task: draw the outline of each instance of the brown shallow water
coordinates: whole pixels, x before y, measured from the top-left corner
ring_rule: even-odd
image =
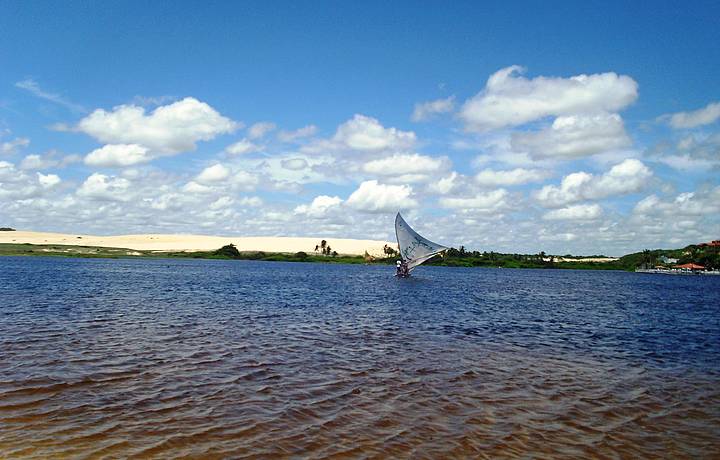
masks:
[[[720,380],[717,368],[717,283],[698,285],[681,279],[677,294],[667,289],[664,313],[647,309],[663,283],[627,274],[548,273],[532,271],[499,274],[491,270],[457,271],[430,267],[413,281],[392,280],[382,268],[199,261],[96,261],[92,260],[0,259],[6,269],[0,280],[4,300],[0,315],[0,457],[11,458],[720,458]],[[674,296],[696,298],[698,319],[683,311],[668,313]],[[588,292],[598,292],[604,300],[585,305]]]

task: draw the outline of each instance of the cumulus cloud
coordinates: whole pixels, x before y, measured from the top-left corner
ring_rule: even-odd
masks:
[[[199,183],[194,181],[191,181],[183,186],[182,190],[187,193],[194,194],[208,194],[214,192],[213,188]]]
[[[475,182],[483,186],[492,186],[490,187],[519,185],[534,182],[539,182],[544,180],[550,175],[547,171],[536,169],[531,169],[517,168],[510,170],[499,170],[485,169],[479,172],[475,177]]]
[[[520,125],[549,116],[558,116],[617,111],[636,101],[638,84],[631,78],[611,72],[599,74],[573,76],[569,78],[551,77],[538,77],[531,79],[520,76],[524,70],[521,66],[512,66],[500,70],[489,77],[484,90],[465,102],[460,111],[459,116],[468,131],[485,131],[510,126]]]
[[[10,155],[15,153],[21,149],[29,145],[30,141],[26,138],[16,138],[11,141],[0,143],[0,154]]]
[[[485,213],[498,212],[508,207],[508,203],[509,193],[504,188],[492,191],[478,194],[472,197],[446,197],[440,198],[439,203],[441,207],[448,208],[466,210],[472,210],[476,212]]]
[[[61,179],[55,174],[46,174],[37,173],[33,175],[21,170],[17,169],[14,164],[6,161],[0,161],[0,199],[5,198],[12,200],[18,200],[41,197],[47,193],[52,188],[60,183]],[[3,204],[1,199],[0,204]]]
[[[552,210],[543,215],[543,219],[548,220],[593,220],[599,218],[602,214],[602,208],[596,204],[582,204],[578,205],[574,205],[563,208]]]
[[[432,183],[428,185],[428,191],[432,193],[444,195],[449,193],[458,186],[459,178],[459,174],[454,171],[447,176],[443,177]]]
[[[308,205],[299,205],[294,210],[294,214],[302,215],[313,218],[323,218],[327,216],[329,212],[339,209],[340,206],[343,201],[339,196],[332,196],[322,195],[317,197]]]
[[[720,102],[713,102],[702,108],[694,111],[684,112],[680,112],[664,116],[663,118],[668,119],[670,126],[676,129],[687,129],[714,123],[720,118]]]
[[[108,144],[91,152],[84,159],[85,164],[92,166],[107,167],[124,167],[148,162],[152,160],[153,156],[149,154],[149,148],[136,144]]]
[[[377,152],[385,150],[405,151],[412,148],[416,142],[416,135],[412,132],[401,131],[393,127],[385,128],[377,119],[356,113],[353,118],[340,125],[331,139],[323,139],[304,147],[303,151],[312,152],[343,151],[352,150],[362,152]]]
[[[20,169],[27,170],[41,170],[50,168],[56,166],[57,162],[43,157],[37,154],[30,154],[23,159],[20,164]]]
[[[303,158],[290,158],[281,160],[281,166],[286,169],[296,171],[302,170],[308,167],[309,163]]]
[[[60,183],[61,179],[57,175],[53,174],[47,174],[47,175],[37,172],[37,177],[38,181],[42,187],[46,188],[50,188]]]
[[[711,171],[714,169],[720,169],[720,133],[711,134],[699,133],[693,133],[682,138],[677,143],[663,142],[646,151],[647,157],[656,161],[667,165],[677,170],[693,172]]]
[[[664,200],[654,194],[649,196],[638,202],[633,211],[635,215],[658,216],[662,216],[675,219],[679,216],[704,216],[717,215],[720,211],[720,186],[696,192],[686,192],[678,194],[674,199]]]
[[[381,184],[376,180],[363,181],[358,188],[349,197],[346,202],[347,205],[356,210],[366,212],[388,212],[417,207],[418,203],[411,197],[413,193],[412,187],[405,185],[389,185]]]
[[[450,165],[450,160],[446,157],[433,157],[416,153],[414,154],[395,154],[391,156],[371,161],[364,164],[362,170],[367,173],[382,176],[424,175],[431,174],[446,170]]]
[[[101,201],[128,201],[130,198],[129,190],[131,186],[131,182],[125,178],[105,175],[98,173],[94,173],[86,179],[77,191],[77,195],[83,197]]]
[[[444,99],[439,99],[431,101],[415,104],[414,110],[411,119],[416,122],[425,121],[438,114],[448,113],[453,111],[455,106],[455,97],[451,96]]]
[[[551,126],[538,132],[526,132],[513,134],[511,143],[514,150],[526,151],[534,158],[572,159],[626,147],[630,145],[631,141],[624,128],[623,121],[619,115],[603,113],[592,115],[579,115],[561,116],[555,119]]]
[[[258,139],[264,137],[268,133],[276,129],[276,125],[271,122],[258,122],[249,127],[247,132],[250,139]]]
[[[280,131],[277,135],[278,140],[282,142],[291,142],[308,137],[315,135],[318,129],[316,125],[308,125],[303,127],[296,130],[290,131]]]
[[[249,191],[254,190],[259,183],[258,177],[246,171],[236,171],[230,178],[230,184],[234,187],[242,190]]]
[[[615,195],[620,195],[638,192],[645,187],[652,176],[651,170],[640,161],[635,159],[628,159],[614,166],[605,174],[598,176],[584,172],[578,172],[567,175],[561,182],[560,186],[548,185],[533,194],[535,199],[544,207],[561,207],[574,202],[600,199]]]
[[[97,109],[79,122],[76,129],[91,136],[101,142],[111,144],[135,144],[143,146],[158,154],[170,155],[195,150],[197,142],[210,140],[221,134],[231,133],[238,127],[237,123],[223,116],[209,105],[194,98],[189,97],[168,105],[158,107],[147,115],[145,108],[134,105],[120,105],[109,111]]]
[[[216,164],[211,166],[207,167],[196,177],[196,181],[202,184],[211,184],[224,181],[229,177],[231,173],[230,169],[221,164]]]
[[[260,151],[261,147],[249,140],[244,138],[239,141],[228,146],[225,150],[227,154],[234,155],[240,155],[253,152]]]

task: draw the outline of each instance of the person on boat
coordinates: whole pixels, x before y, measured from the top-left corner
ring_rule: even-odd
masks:
[[[396,276],[401,277],[408,277],[409,275],[409,269],[406,262],[403,260],[398,260],[396,263]]]

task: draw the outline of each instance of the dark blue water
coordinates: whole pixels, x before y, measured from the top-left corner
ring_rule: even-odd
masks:
[[[714,457],[720,439],[720,277],[652,275],[604,271],[529,270],[422,267],[408,280],[393,278],[393,267],[239,261],[0,258],[0,456],[36,457],[90,455],[157,457],[348,457],[508,457],[551,456]]]

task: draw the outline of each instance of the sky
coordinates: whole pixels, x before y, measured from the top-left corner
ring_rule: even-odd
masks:
[[[237,236],[303,236],[394,240],[394,216],[399,210],[418,232],[439,243],[483,251],[620,255],[649,248],[673,248],[720,238],[720,4],[716,2],[458,2],[131,2],[45,2],[0,0],[0,226],[27,230],[93,234],[186,233]]]

